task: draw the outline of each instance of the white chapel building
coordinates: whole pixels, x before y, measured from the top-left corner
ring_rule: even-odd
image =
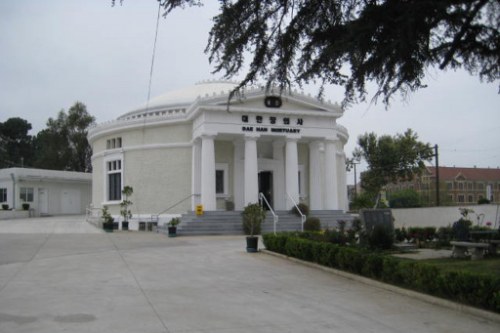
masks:
[[[247,89],[242,96],[232,98],[228,106],[228,95],[238,84],[225,81],[209,81],[166,93],[150,100],[147,105],[122,115],[116,120],[98,125],[89,131],[89,141],[93,149],[92,202],[94,207],[108,206],[112,214],[119,214],[121,191],[127,185],[134,188],[132,212],[139,215],[170,213],[180,214],[194,210],[200,203],[205,211],[225,210],[228,206],[241,211],[246,204],[259,202],[259,192],[264,194],[274,210],[289,210],[298,202],[308,204],[311,210],[344,210],[348,209],[344,146],[349,138],[347,130],[336,122],[344,113],[338,105],[324,102],[298,92],[273,94],[263,88]]]

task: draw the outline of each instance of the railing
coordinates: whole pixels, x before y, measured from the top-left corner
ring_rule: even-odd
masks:
[[[98,220],[101,216],[102,211],[101,208],[95,208],[91,206],[87,208],[86,209],[86,221],[89,222],[95,222],[90,220],[93,218],[98,218]]]
[[[259,193],[259,195],[260,205],[263,206],[263,201],[266,204],[273,216],[273,231],[275,235],[276,233],[276,225],[278,222],[279,218],[277,214],[274,211],[263,193]]]
[[[306,220],[306,217],[302,212],[298,206],[295,200],[291,197],[289,193],[287,191],[287,195],[288,197],[291,201],[297,210],[301,217],[301,231],[304,231],[304,224]]]
[[[198,196],[200,194],[192,194],[182,199],[171,206],[167,208],[161,212],[155,215],[157,215],[158,216],[177,206],[182,203],[194,196]]]

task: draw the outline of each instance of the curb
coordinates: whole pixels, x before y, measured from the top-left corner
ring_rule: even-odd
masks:
[[[452,310],[482,318],[493,322],[500,323],[500,314],[458,303],[448,300],[417,292],[412,290],[406,289],[364,277],[336,269],[305,261],[299,259],[263,249],[259,252],[284,259],[329,273],[333,274],[355,281],[381,289],[394,292],[398,294],[413,298],[435,305],[441,306]]]

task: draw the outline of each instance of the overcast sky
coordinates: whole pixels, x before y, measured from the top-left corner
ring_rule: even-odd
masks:
[[[110,120],[143,104],[147,100],[149,78],[158,4],[157,0],[125,0],[122,6],[111,7],[111,0],[0,0],[0,123],[11,117],[23,117],[33,125],[32,136],[44,128],[49,117],[56,117],[59,110],[69,108],[77,101],[82,101],[98,123]],[[421,141],[440,145],[440,165],[471,167],[500,167],[500,97],[497,84],[486,84],[464,72],[448,72],[430,71],[426,78],[427,88],[415,93],[404,103],[397,97],[387,111],[383,105],[358,104],[348,109],[338,122],[349,130],[350,139],[345,150],[349,158],[356,145],[357,137],[366,132],[394,135],[411,128],[418,134]],[[217,1],[207,1],[207,6],[177,11],[160,22],[151,95],[153,97],[167,91],[184,87],[203,80],[221,78],[210,73],[212,69],[204,52],[212,18],[218,10]],[[326,99],[340,102],[343,95],[342,88],[331,86],[326,89]],[[305,87],[305,92],[315,95],[318,87]],[[353,183],[353,173],[348,174],[348,184]]]

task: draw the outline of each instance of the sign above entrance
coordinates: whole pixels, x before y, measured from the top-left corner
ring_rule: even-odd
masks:
[[[303,123],[303,118],[278,117],[274,116],[264,116],[258,115],[252,116],[251,120],[249,115],[242,115],[242,122],[245,124],[255,124],[258,126],[247,126],[249,125],[242,126],[242,132],[261,132],[284,133],[300,133],[301,129],[297,128],[283,127],[269,127],[263,126],[267,124],[274,125],[295,125],[302,126],[304,122]]]
[[[286,125],[298,125],[302,126],[304,122],[303,118],[299,118],[293,119],[289,117],[283,117],[279,119],[276,116],[272,116],[266,117],[259,115],[254,116],[255,118],[251,120],[249,115],[242,115],[242,122],[244,123],[248,123],[253,122],[259,124],[266,124],[277,125],[281,124]]]

